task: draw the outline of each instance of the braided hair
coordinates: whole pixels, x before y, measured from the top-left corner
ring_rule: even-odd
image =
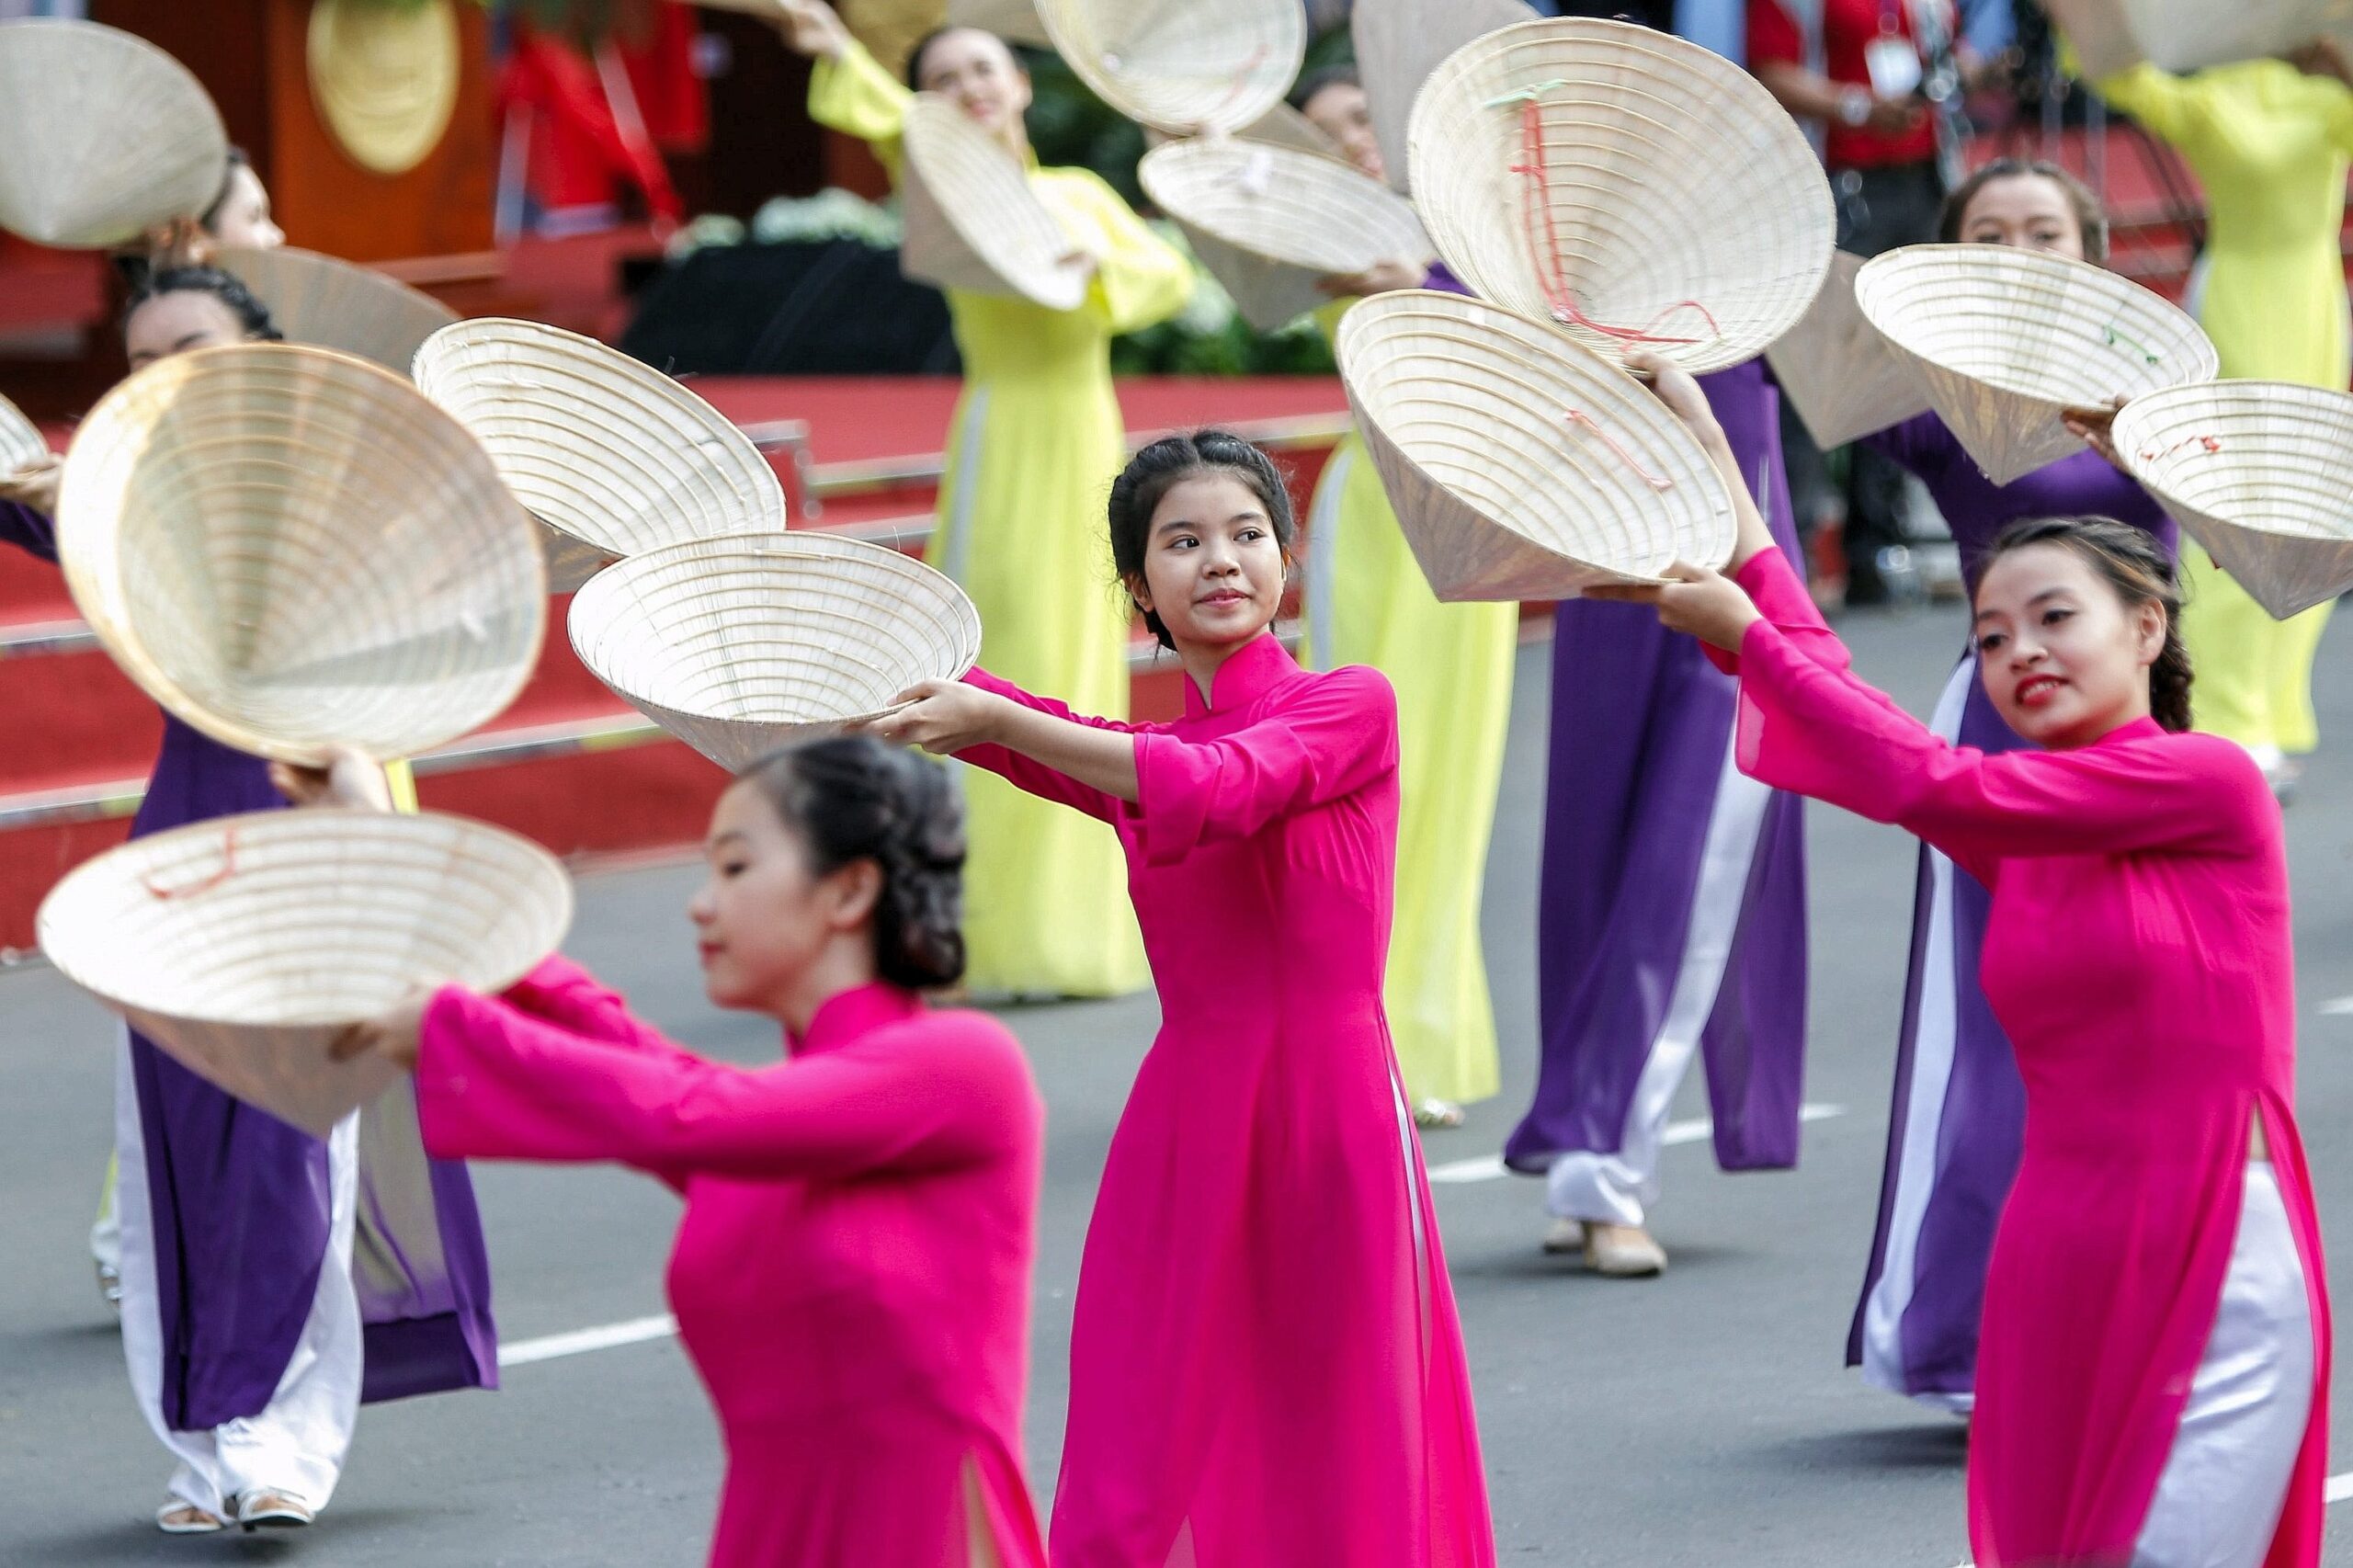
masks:
[[[283,334],[276,327],[267,310],[243,281],[228,272],[210,267],[181,267],[150,272],[132,292],[123,312],[123,324],[127,330],[131,316],[142,306],[164,295],[186,292],[208,294],[219,301],[238,322],[243,336],[249,341],[283,341]]]
[[[858,860],[871,860],[882,875],[871,921],[877,970],[880,978],[905,989],[933,989],[955,984],[963,975],[966,952],[961,924],[961,878],[966,852],[961,807],[942,767],[867,735],[844,735],[797,743],[771,754],[744,771],[770,806],[807,844],[813,873],[822,877]]]
[[[1281,472],[1263,449],[1224,430],[1204,429],[1188,436],[1174,436],[1154,442],[1138,452],[1113,483],[1108,499],[1108,523],[1115,569],[1131,594],[1143,580],[1153,519],[1160,503],[1177,483],[1189,479],[1220,475],[1233,477],[1251,489],[1264,507],[1277,541],[1288,560],[1296,530],[1292,505]],[[1144,611],[1145,623],[1164,648],[1174,649],[1175,642],[1155,612]]]
[[[2167,625],[2163,648],[2150,670],[2151,715],[2165,730],[2178,733],[2191,729],[2193,669],[2180,630],[2183,595],[2175,565],[2154,537],[2145,531],[2104,517],[2027,519],[2012,523],[1998,535],[1984,556],[1986,564],[2006,554],[2036,545],[2053,544],[2073,551],[2103,577],[2129,610],[2154,602],[2164,608]]]

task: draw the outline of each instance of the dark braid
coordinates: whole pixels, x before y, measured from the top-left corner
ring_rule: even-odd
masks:
[[[1161,501],[1176,484],[1188,479],[1225,473],[1248,485],[1264,507],[1277,540],[1288,559],[1295,533],[1292,506],[1281,472],[1261,449],[1226,431],[1206,428],[1189,436],[1168,437],[1141,449],[1113,483],[1108,499],[1108,523],[1115,569],[1131,595],[1143,579],[1153,518]],[[1146,610],[1144,621],[1165,649],[1175,643],[1157,614]]]
[[[2011,524],[1995,539],[1985,557],[1985,565],[2007,553],[2035,545],[2055,544],[2075,551],[2095,568],[2130,609],[2153,602],[2162,606],[2167,619],[2165,643],[2150,672],[2151,715],[2167,732],[2181,733],[2191,729],[2193,667],[2180,631],[2183,595],[2174,562],[2150,533],[2107,517],[2024,519]]]
[[[281,341],[283,335],[275,325],[267,309],[241,279],[227,272],[210,267],[181,267],[150,273],[138,286],[126,305],[123,319],[126,329],[131,315],[146,303],[167,294],[188,292],[207,294],[218,300],[237,319],[244,335],[248,341]]]
[[[801,742],[771,754],[745,771],[782,821],[800,834],[809,847],[813,873],[822,876],[861,859],[874,861],[883,879],[872,917],[875,957],[880,978],[906,989],[931,989],[955,984],[964,973],[965,945],[961,927],[961,874],[966,853],[961,807],[943,767],[911,752],[862,734]]]

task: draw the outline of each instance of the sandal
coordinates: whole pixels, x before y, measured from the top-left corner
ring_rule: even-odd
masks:
[[[297,1494],[275,1490],[266,1490],[244,1494],[237,1500],[237,1521],[247,1533],[262,1528],[298,1528],[311,1525],[316,1516],[310,1506]]]
[[[197,1535],[221,1532],[227,1528],[228,1521],[220,1516],[181,1500],[173,1499],[158,1508],[154,1517],[157,1528],[168,1535]]]
[[[1414,1109],[1414,1120],[1417,1126],[1426,1129],[1455,1129],[1464,1125],[1465,1114],[1462,1106],[1434,1096],[1420,1101]]]

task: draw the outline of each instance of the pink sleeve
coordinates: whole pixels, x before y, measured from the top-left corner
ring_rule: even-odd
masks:
[[[1823,617],[1807,586],[1779,548],[1758,551],[1733,574],[1733,581],[1745,591],[1760,615],[1781,631],[1808,657],[1828,668],[1842,670],[1850,667],[1850,654]],[[1739,675],[1739,657],[1710,645],[1705,650],[1710,661],[1727,675]]]
[[[1347,796],[1396,767],[1398,759],[1396,703],[1391,684],[1378,671],[1353,665],[1317,679],[1302,697],[1256,723],[1212,741],[1188,742],[1161,732],[1138,734],[1137,761],[1142,801],[1131,810],[1141,821],[1142,854],[1149,864],[1178,862],[1204,843],[1249,837],[1280,818]]]
[[[944,1169],[998,1155],[1017,1137],[1023,1118],[1040,1114],[1018,1049],[993,1025],[932,1017],[854,1046],[754,1071],[710,1062],[673,1047],[666,1055],[613,1046],[527,1015],[508,1004],[452,987],[438,993],[425,1016],[416,1075],[420,1122],[429,1151],[443,1158],[494,1157],[558,1162],[613,1160],[677,1179],[696,1173],[747,1179],[842,1178],[887,1170]]]
[[[625,999],[601,983],[582,967],[559,954],[551,956],[502,994],[502,1000],[523,1014],[594,1040],[665,1054],[690,1055],[629,1011]]]
[[[1824,800],[1876,821],[1902,824],[1986,881],[2003,858],[2048,855],[2243,852],[2258,839],[2268,798],[2251,759],[2231,742],[2203,735],[2173,735],[2056,752],[1985,753],[1954,746],[1850,674],[1819,665],[1775,625],[1759,621],[1743,640],[1737,758],[1742,770],[1769,785]]]
[[[1113,821],[1125,805],[1120,799],[1004,746],[990,744],[969,747],[955,754],[955,758],[1000,775],[1026,791],[1075,809],[1104,821]],[[1076,714],[1059,700],[1039,697],[976,667],[964,676],[966,682],[1027,708],[1088,727],[1124,733],[1131,732],[1137,727],[1122,722]]]

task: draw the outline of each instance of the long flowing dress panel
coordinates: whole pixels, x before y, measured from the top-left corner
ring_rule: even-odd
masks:
[[[1229,657],[1207,698],[1188,680],[1185,717],[1162,725],[1078,721],[1133,734],[1142,801],[1132,805],[995,746],[961,754],[1042,796],[1113,824],[1124,846],[1164,1017],[1112,1140],[1084,1254],[1073,1326],[1070,1415],[1050,1538],[1056,1568],[1288,1568],[1324,1562],[1361,1568],[1483,1568],[1495,1559],[1466,1363],[1429,1190],[1381,1010],[1395,837],[1398,747],[1393,697],[1377,671],[1304,672],[1265,634]],[[1073,718],[1068,709],[977,671],[973,683],[1040,710]]]
[[[1984,1276],[1998,1217],[2015,1176],[2026,1110],[2015,1055],[1979,983],[1979,962],[1990,900],[1986,889],[1936,849],[1921,846],[1913,937],[1878,1222],[1846,1355],[1871,1383],[1940,1407],[1963,1411],[1972,1403]],[[2096,454],[2080,452],[2002,487],[1987,479],[1937,415],[1929,412],[1863,440],[1921,479],[1949,525],[1972,593],[1991,545],[2007,525],[2022,518],[2106,516],[2151,533],[2171,555],[2178,542],[2175,523],[2140,486]],[[1963,651],[1931,724],[1942,738],[1991,754],[2025,746],[1997,713],[1980,679],[1974,652]]]
[[[301,1337],[329,1238],[329,1180],[326,1143],[233,1098],[134,1032],[129,1048],[143,1138],[165,1364],[160,1388],[165,1425],[199,1431],[257,1414],[268,1404]],[[496,1346],[488,1263],[471,1182],[461,1166],[426,1159],[403,1088],[362,1115],[359,1232],[352,1267],[367,1335],[363,1399],[381,1400],[460,1388],[497,1386]],[[232,750],[165,713],[161,748],[131,831],[133,838],[217,817],[283,807],[264,759]],[[45,560],[56,560],[52,520],[13,504],[0,509],[0,536]]]
[[[1541,1050],[1534,1101],[1505,1149],[1513,1168],[1540,1175],[1563,1153],[1620,1151],[1639,1086],[1658,1046],[1696,923],[1720,925],[1731,942],[1699,1042],[1713,1111],[1715,1155],[1725,1169],[1783,1168],[1795,1164],[1799,1144],[1806,1001],[1805,895],[1802,801],[1785,794],[1766,802],[1747,869],[1724,909],[1698,908],[1708,830],[1723,777],[1733,711],[1733,683],[1709,664],[1690,639],[1665,633],[1643,608],[1579,600],[1556,610],[1539,938]],[[1776,538],[1794,561],[1799,551],[1780,456],[1778,395],[1756,362],[1700,380]]]
[[[1358,664],[1381,670],[1396,693],[1401,746],[1397,904],[1384,985],[1385,1007],[1409,1097],[1470,1102],[1494,1096],[1500,1085],[1497,1039],[1481,932],[1482,898],[1508,725],[1518,622],[1517,604],[1445,604],[1429,589],[1360,437],[1352,431],[1333,453],[1318,483],[1309,519],[1302,621],[1311,667],[1324,671]]]
[[[2197,315],[2218,350],[2223,377],[2279,380],[2344,391],[2348,374],[2347,291],[2340,245],[2349,153],[2353,154],[2353,92],[2333,79],[2307,76],[2282,61],[2259,59],[2175,77],[2148,63],[2097,82],[2098,93],[2182,153],[2199,176],[2209,203],[2208,240]],[[2313,659],[2332,606],[2324,605],[2279,623],[2194,544],[2182,554],[2188,599],[2181,627],[2199,676],[2193,703],[2198,726],[2262,752],[2308,753],[2318,742],[2310,690]]]
[[[1148,229],[1109,186],[1086,169],[1031,169],[1029,187],[1097,266],[1086,301],[1076,311],[1054,312],[1023,299],[951,290],[946,293],[966,380],[951,422],[930,562],[962,585],[981,612],[985,663],[1025,686],[1064,693],[1086,711],[1124,716],[1129,705],[1128,642],[1134,614],[1111,562],[1106,508],[1109,487],[1127,460],[1125,428],[1109,372],[1108,341],[1174,315],[1189,299],[1193,274],[1184,257]],[[965,871],[968,981],[976,992],[1100,996],[1139,989],[1148,978],[1116,840],[1098,824],[1029,799],[995,778],[963,772],[970,851]],[[911,94],[860,49],[838,62],[820,62],[813,80],[809,110],[819,122],[868,141],[892,165]]]
[[[427,1143],[447,1157],[620,1162],[663,1178],[687,1199],[665,1283],[683,1340],[719,1415],[729,1459],[710,1560],[715,1568],[771,1568],[787,1562],[906,1568],[1042,1568],[1043,1553],[1019,1458],[1030,1278],[1041,1170],[1043,1108],[1017,1041],[984,1014],[926,1010],[915,995],[878,983],[827,1000],[784,1062],[756,1071],[710,1062],[669,1043],[575,966],[553,959],[500,999],[445,988],[424,1017],[416,1083]]]
[[[2144,718],[2081,750],[1992,755],[1951,746],[1847,671],[1846,654],[1785,562],[1764,551],[1740,575],[1762,616],[1740,651],[1739,762],[1758,778],[1913,831],[1992,890],[1983,971],[1988,997],[2016,1048],[2029,1108],[2018,1174],[1999,1224],[1986,1283],[1968,1484],[1972,1550],[1987,1568],[2128,1562],[2149,1514],[2217,1316],[2243,1207],[2252,1129],[2259,1117],[2309,1293],[2314,1383],[2309,1416],[2267,1559],[2269,1568],[2313,1568],[2321,1548],[2330,1333],[2325,1268],[2308,1173],[2293,1112],[2293,960],[2282,824],[2259,771],[2240,746],[2216,736],[2167,733]]]

